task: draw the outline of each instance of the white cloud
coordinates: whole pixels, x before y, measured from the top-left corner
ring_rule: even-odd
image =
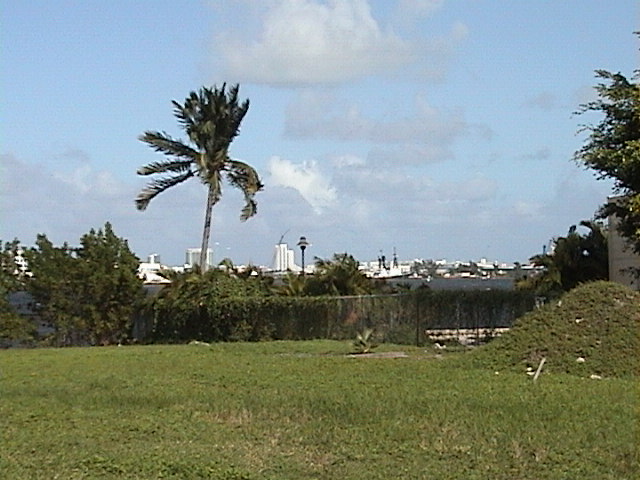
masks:
[[[259,8],[243,10],[243,17],[254,14],[241,28],[228,26],[225,30],[217,33],[213,43],[216,61],[220,63],[218,70],[223,72],[225,78],[232,78],[238,81],[290,86],[340,83],[378,74],[391,75],[406,67],[413,68],[422,76],[440,77],[454,46],[466,36],[466,26],[456,23],[445,37],[433,39],[413,36],[402,30],[403,35],[396,33],[391,26],[391,18],[382,22],[374,18],[368,0],[274,0]],[[424,15],[438,6],[438,1],[413,0],[401,2],[396,11],[401,15]],[[248,31],[246,25],[254,26]]]
[[[397,8],[400,14],[406,17],[416,17],[428,15],[440,8],[444,2],[443,0],[399,0]]]
[[[106,171],[94,171],[89,164],[84,164],[70,172],[57,172],[53,174],[55,178],[80,193],[85,194],[90,192],[94,195],[117,195],[123,193],[122,185],[118,183],[111,173]]]
[[[322,91],[305,91],[287,108],[285,123],[285,135],[294,138],[328,138],[344,141],[366,141],[383,144],[404,143],[448,144],[471,128],[460,110],[442,111],[430,105],[425,99],[418,97],[415,102],[415,113],[399,118],[390,118],[386,116],[381,119],[365,116],[357,105]]]
[[[361,157],[356,155],[348,154],[334,156],[331,160],[332,165],[337,168],[355,168],[362,167],[366,165],[366,161]]]
[[[397,145],[389,146],[374,146],[369,152],[367,159],[372,165],[381,166],[420,165],[445,161],[453,159],[453,154],[447,146],[437,145],[403,144]]]
[[[292,188],[298,191],[303,198],[312,206],[315,212],[319,214],[325,209],[333,205],[336,201],[337,197],[335,188],[331,186],[329,181],[322,175],[315,161],[306,162],[297,165],[287,160],[274,156],[269,161],[268,167],[270,176],[269,180],[270,186],[278,186]]]
[[[340,216],[357,222],[368,231],[380,224],[388,228],[403,232],[409,229],[424,227],[426,225],[464,223],[471,225],[478,225],[492,208],[498,189],[497,181],[478,176],[463,178],[454,182],[437,182],[430,178],[415,171],[406,173],[395,170],[367,169],[342,170],[335,180],[340,200]]]
[[[357,104],[345,100],[323,90],[307,90],[300,93],[294,102],[289,105],[285,114],[285,135],[293,139],[326,139],[347,142],[367,142],[372,145],[367,159],[376,164],[398,164],[411,165],[441,161],[452,158],[451,146],[460,138],[469,134],[487,136],[486,128],[468,123],[462,111],[456,110],[443,111],[432,106],[423,98],[418,96],[411,106],[414,111],[403,114],[397,113],[390,115],[383,113],[377,119],[373,114],[365,115]]]
[[[447,194],[460,202],[483,202],[488,201],[494,198],[498,188],[497,181],[478,176],[456,182],[452,182],[443,184],[440,189],[440,194]]]
[[[413,54],[411,45],[390,31],[384,31],[372,16],[368,3],[364,0],[332,0],[327,3],[310,0],[282,0],[277,2],[267,11],[259,38],[249,43],[243,43],[229,35],[217,39],[224,44],[220,50],[225,57],[227,74],[248,81],[273,84],[296,84],[333,83],[394,69],[411,61]]]
[[[544,206],[541,204],[536,202],[516,201],[512,208],[512,212],[515,216],[520,217],[527,217],[538,218],[543,216],[544,210]]]

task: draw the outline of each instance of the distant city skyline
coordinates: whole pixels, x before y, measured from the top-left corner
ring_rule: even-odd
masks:
[[[243,198],[229,187],[213,210],[211,245],[214,264],[227,257],[237,264],[270,265],[274,246],[283,235],[300,261],[296,240],[305,235],[312,245],[306,252],[307,262],[345,252],[362,261],[375,260],[381,249],[390,259],[395,246],[399,258],[497,259],[523,263],[574,224],[590,218],[611,193],[611,182],[601,181],[571,160],[587,133],[577,133],[583,123],[599,119],[574,115],[580,104],[595,98],[596,68],[631,75],[638,65],[638,1],[581,0],[522,2],[499,0],[292,0],[218,2],[177,0],[148,3],[123,0],[92,2],[31,0],[2,5],[0,39],[5,46],[0,62],[3,71],[0,162],[0,240],[18,238],[25,247],[33,246],[37,233],[45,233],[54,244],[76,244],[82,235],[108,221],[141,260],[156,252],[168,265],[182,265],[186,249],[200,245],[207,189],[194,180],[162,193],[145,212],[136,211],[133,200],[146,181],[135,173],[138,167],[162,158],[137,139],[147,129],[185,138],[172,114],[172,100],[181,101],[199,86],[240,82],[240,96],[252,102],[230,154],[256,167],[266,188],[257,195],[258,215],[243,224],[239,219]]]
[[[426,257],[404,258],[396,257],[381,264],[382,259],[379,255],[377,258],[356,258],[362,267],[373,270],[378,269],[390,270],[406,266],[415,262],[426,262],[431,261],[441,266],[464,265],[474,263],[482,268],[495,267],[510,267],[520,262],[509,262],[498,258],[488,259],[484,257],[476,258],[462,258]],[[272,258],[270,262],[258,264],[249,263],[249,264],[233,262],[231,257],[215,258],[212,249],[208,249],[208,266],[218,266],[224,259],[229,259],[237,266],[246,266],[251,265],[264,268],[278,272],[301,272],[301,250],[288,247],[288,243],[279,243],[274,246]],[[174,264],[163,262],[161,253],[154,253],[139,257],[141,262],[145,264],[158,265],[174,268],[190,268],[199,263],[200,248],[188,248],[185,253],[185,263]],[[315,262],[315,257],[308,259],[306,265],[311,267]]]

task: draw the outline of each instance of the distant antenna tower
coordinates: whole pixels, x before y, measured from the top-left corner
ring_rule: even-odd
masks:
[[[284,238],[286,235],[290,230],[291,229],[287,229],[281,236],[278,242],[278,244],[281,244],[283,242]]]

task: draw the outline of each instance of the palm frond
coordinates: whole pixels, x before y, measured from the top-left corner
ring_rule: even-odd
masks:
[[[170,172],[181,173],[191,169],[193,165],[193,162],[189,160],[167,160],[163,161],[153,162],[141,167],[137,171],[137,175],[150,175]]]
[[[193,171],[188,171],[180,175],[156,179],[149,183],[138,195],[135,201],[138,210],[145,210],[152,199],[164,191],[186,180],[194,175]]]
[[[238,101],[239,85],[237,84],[230,88],[226,99],[229,107],[227,116],[228,120],[226,123],[225,136],[230,144],[237,135],[238,135],[241,122],[248,111],[250,103],[248,99],[247,99],[239,105]]]
[[[239,133],[241,123],[248,111],[250,104],[248,99],[241,103],[238,102],[239,87],[238,83],[230,88],[224,102],[225,110],[223,117],[225,121],[220,125],[221,135],[229,145]]]
[[[256,170],[248,164],[238,160],[228,159],[224,169],[227,173],[230,183],[234,186],[253,193],[260,191],[264,186],[261,182],[258,174]]]
[[[247,113],[249,108],[250,103],[248,99],[239,106],[232,110],[229,125],[229,141],[231,142],[239,133],[240,129],[240,125],[243,119]]]
[[[242,208],[240,217],[241,221],[246,221],[257,213],[257,202],[253,199],[253,195],[249,195],[245,194],[245,206]]]
[[[226,96],[229,104],[237,104],[239,89],[239,84],[235,84],[229,88],[228,93]],[[223,86],[222,90],[224,93],[224,87],[226,86],[226,82]]]
[[[199,123],[198,113],[200,108],[202,94],[194,91],[191,91],[189,95],[182,104],[174,100],[172,103],[174,106],[174,114],[180,123],[187,132],[192,128]]]
[[[142,142],[146,143],[157,152],[176,157],[185,159],[194,160],[198,153],[196,150],[179,140],[175,140],[169,135],[164,132],[148,131],[139,137]]]
[[[243,192],[245,200],[245,205],[242,210],[240,218],[243,222],[257,213],[257,204],[254,198],[255,194],[264,187],[260,180],[257,171],[249,165],[241,161],[229,159],[225,168],[229,182],[233,186],[240,189]]]

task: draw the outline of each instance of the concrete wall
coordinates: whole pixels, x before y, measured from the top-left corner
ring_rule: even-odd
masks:
[[[635,290],[640,290],[640,279],[632,274],[629,270],[636,269],[640,269],[640,255],[635,254],[629,246],[624,238],[619,235],[617,228],[617,217],[610,216],[608,220],[609,231],[608,236],[609,276],[611,281],[625,285]]]

